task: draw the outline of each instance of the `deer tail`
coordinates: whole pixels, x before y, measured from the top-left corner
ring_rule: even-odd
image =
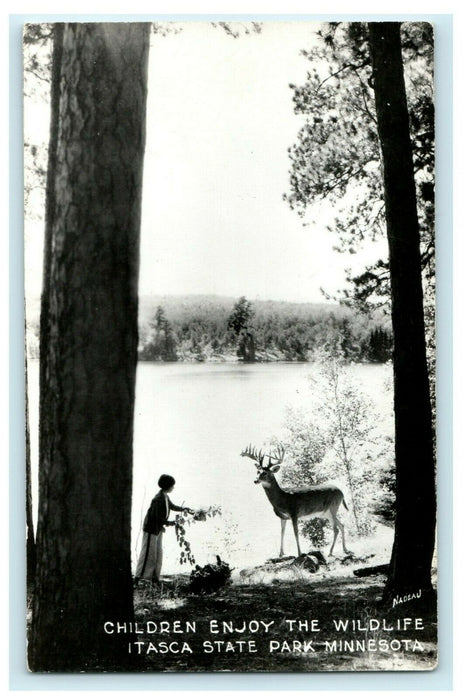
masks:
[[[349,509],[344,498],[342,500],[344,506],[346,510],[350,510]]]

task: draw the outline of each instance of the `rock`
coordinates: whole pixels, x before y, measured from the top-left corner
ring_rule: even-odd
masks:
[[[320,564],[318,558],[309,554],[303,554],[293,560],[293,565],[294,565],[300,568],[306,569],[312,573],[316,572],[319,568]]]
[[[313,550],[309,552],[308,551],[308,555],[315,557],[320,565],[327,566],[327,563],[324,556],[321,551],[317,550]]]

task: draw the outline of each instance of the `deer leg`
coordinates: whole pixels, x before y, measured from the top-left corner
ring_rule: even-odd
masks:
[[[352,552],[346,548],[345,534],[345,530],[344,526],[340,520],[339,518],[336,518],[337,523],[341,533],[343,549],[344,553],[348,555],[348,554],[352,554]]]
[[[281,536],[280,553],[280,557],[284,557],[284,543],[283,545],[285,530],[286,524],[286,520],[282,518],[281,519]]]
[[[300,555],[302,554],[299,542],[298,524],[298,520],[297,517],[292,517],[292,521],[297,547],[298,552],[298,556],[302,556]]]
[[[332,556],[332,553],[335,545],[339,530],[337,518],[334,516],[331,521],[332,523],[334,535],[332,545],[328,556]]]

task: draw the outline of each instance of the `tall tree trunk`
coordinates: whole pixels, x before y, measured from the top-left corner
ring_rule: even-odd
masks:
[[[396,509],[395,534],[389,575],[385,592],[385,597],[431,589],[431,565],[434,546],[436,510],[435,475],[433,454],[431,412],[428,376],[426,360],[422,287],[419,244],[420,244],[411,146],[401,50],[399,23],[370,23],[369,28],[378,129],[383,161],[387,232],[389,248],[394,342],[394,392],[396,459]]]
[[[32,592],[35,577],[36,557],[36,547],[33,523],[32,494],[31,460],[30,447],[29,413],[28,392],[28,371],[27,348],[27,330],[25,326],[25,389],[25,432],[26,492],[26,566],[27,588],[28,593]]]
[[[37,671],[119,670],[127,661],[127,639],[124,634],[106,635],[102,626],[106,620],[129,621],[133,619],[130,546],[133,414],[137,345],[137,296],[142,175],[150,24],[124,23],[56,24],[52,84],[52,110],[47,195],[45,257],[41,316],[40,377],[39,509],[37,539],[37,571],[29,655],[30,667]]]

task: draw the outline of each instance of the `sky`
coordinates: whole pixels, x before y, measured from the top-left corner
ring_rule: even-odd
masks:
[[[372,261],[376,252],[369,248],[354,258],[333,252],[336,236],[325,229],[336,213],[331,203],[310,208],[304,223],[282,198],[289,189],[289,159],[287,149],[295,142],[303,117],[294,114],[290,83],[303,83],[308,62],[300,53],[315,44],[318,25],[311,22],[269,22],[264,23],[261,33],[241,34],[238,39],[227,35],[223,29],[204,22],[181,23],[181,31],[153,37],[150,54],[142,214],[139,291],[141,295],[212,294],[253,299],[324,302],[320,287],[331,293],[344,286],[346,266],[360,270],[365,261]],[[38,297],[41,287],[43,222],[35,221],[26,226],[26,294]],[[26,129],[34,140],[47,140],[48,115],[42,104],[26,106]]]

